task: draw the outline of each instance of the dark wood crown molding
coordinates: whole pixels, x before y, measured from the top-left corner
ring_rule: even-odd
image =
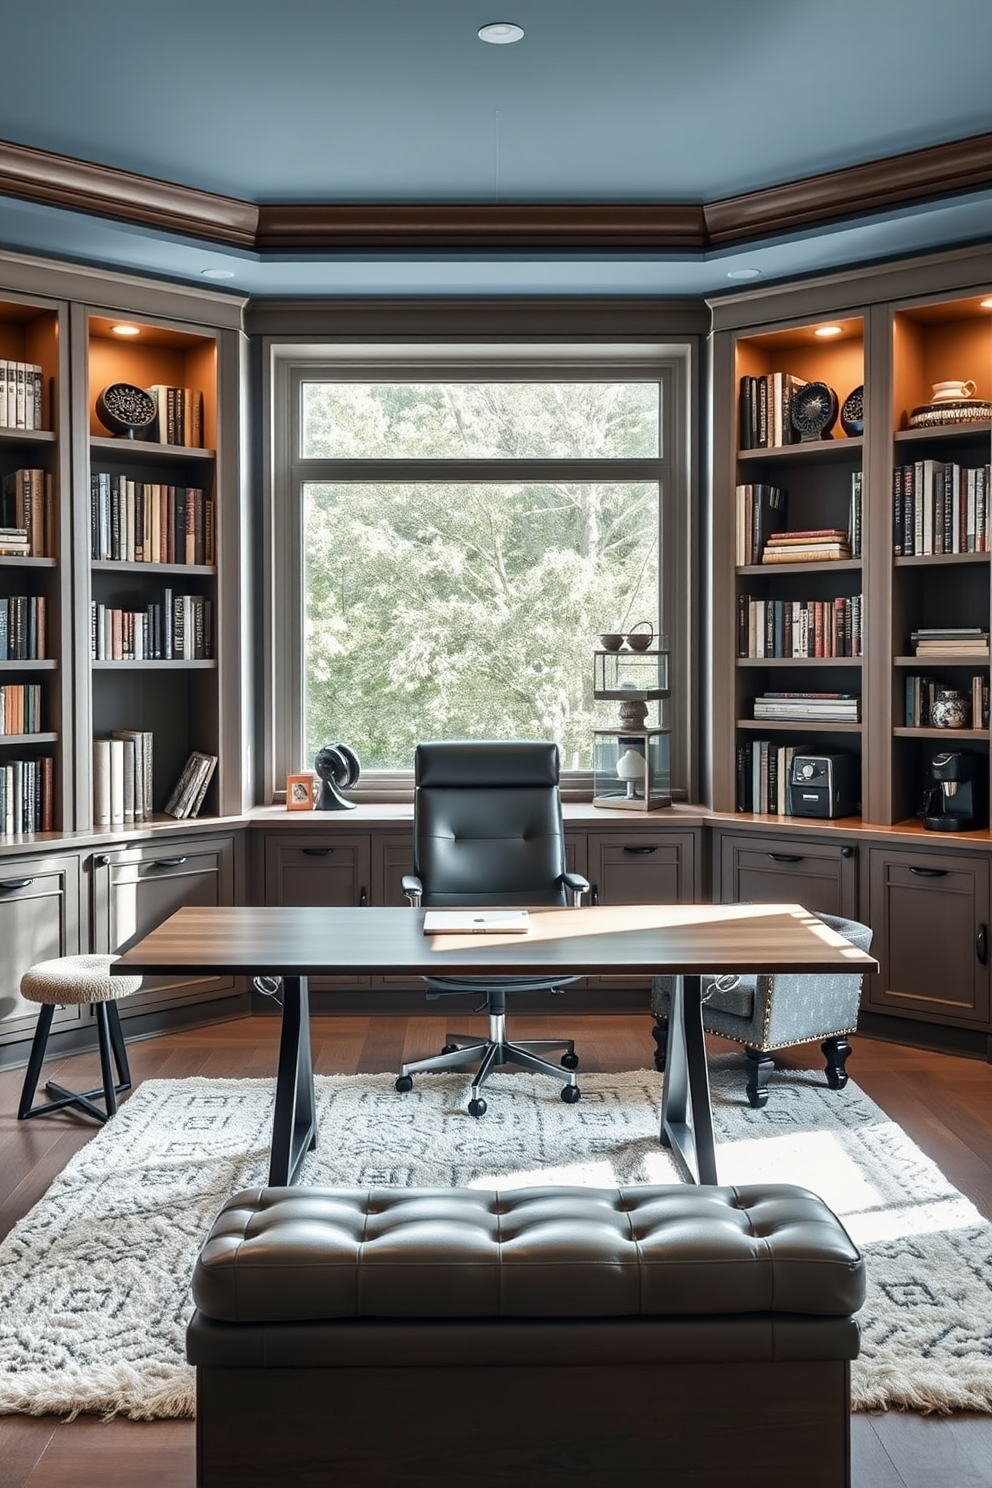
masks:
[[[703,208],[709,242],[717,247],[759,236],[772,235],[935,197],[946,197],[992,185],[992,133],[929,148],[709,203]]]
[[[0,140],[0,194],[130,222],[247,249],[254,249],[258,212],[256,207],[243,201]]]
[[[257,252],[503,250],[700,251],[810,227],[916,201],[951,196],[992,186],[992,134],[986,134],[735,196],[701,206],[678,204],[328,204],[263,206],[0,140],[0,194],[147,226]]]

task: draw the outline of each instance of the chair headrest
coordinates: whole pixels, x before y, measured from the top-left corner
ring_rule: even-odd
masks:
[[[418,788],[454,788],[483,787],[487,788],[554,787],[559,783],[559,753],[557,744],[552,741],[526,740],[494,741],[452,740],[426,742],[417,746],[415,758],[415,779]]]

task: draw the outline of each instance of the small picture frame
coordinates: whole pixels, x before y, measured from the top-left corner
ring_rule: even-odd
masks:
[[[291,811],[310,810],[314,809],[315,799],[315,777],[309,774],[291,774],[286,777],[286,810]]]

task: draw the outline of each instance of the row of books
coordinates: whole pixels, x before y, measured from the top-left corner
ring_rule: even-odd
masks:
[[[770,535],[762,555],[762,565],[819,561],[833,561],[852,558],[852,551],[847,529],[827,528],[818,528]]]
[[[0,426],[13,429],[30,430],[41,430],[46,427],[44,417],[44,379],[43,368],[38,364],[0,358]]]
[[[931,725],[931,709],[938,692],[945,684],[930,676],[911,674],[905,678],[905,727],[925,727]],[[972,728],[988,728],[990,723],[989,705],[990,701],[988,673],[973,675],[967,688],[970,698]]]
[[[740,449],[775,447],[799,442],[800,436],[792,423],[791,414],[792,400],[798,392],[809,380],[787,372],[776,372],[767,374],[742,376],[739,385],[739,417]]]
[[[46,755],[39,758],[7,760],[0,768],[0,830],[6,835],[54,830],[54,758]]]
[[[217,757],[195,750],[189,757],[164,808],[166,813],[180,819],[196,816],[202,805],[206,792],[217,766]]]
[[[754,739],[738,743],[736,758],[736,809],[740,812],[792,815],[788,785],[792,762],[797,746],[777,744],[769,740]]]
[[[212,602],[203,596],[187,594],[175,595],[167,588],[160,600],[152,601],[141,611],[112,607],[96,601],[91,601],[91,659],[99,661],[144,661],[148,660],[185,661],[212,659]]]
[[[0,515],[5,531],[5,540],[0,543],[0,552],[9,548],[27,556],[44,557],[54,550],[55,529],[54,524],[51,474],[39,468],[22,468],[6,474],[2,482],[2,503]]]
[[[91,475],[90,523],[92,559],[131,562],[153,562],[175,564],[213,564],[215,560],[214,501],[202,489],[141,481],[96,471]]]
[[[930,555],[990,551],[990,529],[992,525],[990,466],[966,467],[950,462],[927,459],[895,467],[893,474],[893,549],[895,556]]]
[[[927,627],[914,630],[909,637],[914,654],[918,656],[972,656],[987,657],[989,653],[989,632],[979,627]]]
[[[16,595],[0,598],[0,661],[21,660],[40,660],[46,658],[46,616],[47,606],[45,596]]]
[[[862,653],[862,595],[837,597],[832,600],[772,600],[743,594],[738,597],[738,658],[774,658],[859,657]]]
[[[0,685],[0,735],[23,735],[42,731],[42,712],[41,685],[36,683]]]
[[[775,562],[796,562],[839,558],[860,558],[862,554],[862,505],[863,473],[859,470],[851,473],[848,503],[848,528],[788,529],[787,513],[788,503],[786,490],[763,483],[745,483],[736,486],[736,562],[738,567]]]
[[[110,825],[149,820],[153,813],[153,736],[151,732],[135,730],[120,730],[107,737],[93,740],[93,821],[95,826]]]
[[[198,448],[203,447],[203,400],[202,393],[187,387],[178,387],[166,385],[152,385],[147,390],[156,403],[157,415],[156,424],[148,436],[160,443]]]
[[[821,724],[836,722],[860,722],[860,695],[833,691],[769,691],[756,696],[753,705],[753,718],[758,721],[791,721]]]

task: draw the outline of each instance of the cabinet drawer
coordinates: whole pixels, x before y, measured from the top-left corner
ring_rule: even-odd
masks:
[[[797,902],[815,912],[856,919],[858,915],[858,846],[832,840],[801,839],[791,836],[777,838],[721,833],[720,854],[720,898],[723,903],[748,903]]]
[[[871,922],[876,933],[872,948],[880,963],[879,973],[869,979],[869,1006],[874,1010],[971,1027],[988,1027],[990,1011],[988,949],[990,885],[988,858],[955,853],[898,853],[879,848],[870,850],[869,889]]]
[[[4,947],[0,974],[0,1041],[6,1043],[25,1038],[33,1032],[39,1005],[25,1001],[18,991],[22,974],[36,962],[79,952],[79,863],[76,857],[48,858],[5,862],[0,870],[0,943]],[[86,1010],[72,1007],[55,1011],[55,1027],[78,1023]]]
[[[592,886],[592,901],[606,904],[691,903],[694,897],[695,843],[692,833],[644,833],[635,834],[589,834],[587,842],[587,875]]]
[[[297,831],[292,834],[266,834],[264,846],[263,882],[264,902],[270,905],[323,906],[349,906],[369,904],[371,872],[371,837],[365,834],[315,833]],[[369,977],[310,977],[310,987],[315,990],[369,986]]]
[[[92,855],[93,944],[96,951],[119,952],[134,944],[184,905],[213,907],[234,902],[234,837],[216,839],[199,837],[115,848]],[[122,1016],[209,996],[227,995],[236,985],[234,978],[144,977],[141,990],[121,1003]]]

